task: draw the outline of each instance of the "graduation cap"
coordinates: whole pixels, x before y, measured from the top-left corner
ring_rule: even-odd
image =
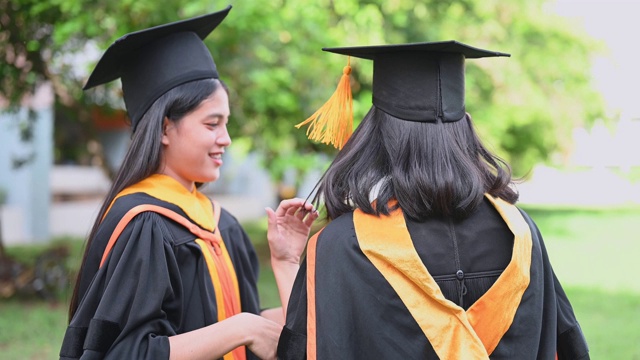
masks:
[[[162,95],[176,86],[192,81],[211,78],[218,79],[219,75],[210,52],[202,41],[223,21],[231,9],[230,5],[223,10],[209,14],[129,33],[116,40],[106,51],[98,62],[83,89],[85,90],[121,78],[124,101],[134,130],[138,122],[151,105]]]
[[[456,41],[441,41],[439,42],[413,43],[392,45],[328,48],[322,48],[325,51],[373,60],[373,105],[386,113],[402,120],[422,122],[455,122],[465,117],[465,87],[464,64],[466,58],[477,58],[503,56],[510,56],[509,54],[476,48]],[[353,123],[349,82],[350,65],[346,65],[338,87],[331,99],[309,118],[295,127],[310,124],[307,133],[310,139],[332,144],[340,150],[352,132]]]

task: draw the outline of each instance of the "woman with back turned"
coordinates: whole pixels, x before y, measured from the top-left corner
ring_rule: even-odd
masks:
[[[540,232],[527,214],[514,205],[519,196],[511,187],[510,168],[483,146],[465,109],[464,59],[509,55],[480,49],[453,41],[440,42],[324,49],[332,52],[373,60],[373,106],[322,177],[314,202],[324,202],[329,222],[308,244],[307,255],[293,289],[278,353],[280,359],[587,359],[587,345],[570,304],[551,267]],[[335,98],[303,124],[312,123],[308,131],[315,139],[342,145],[348,134],[332,133],[345,127],[334,121],[343,115],[335,110],[341,103],[349,113],[350,92],[340,87]],[[348,79],[343,78],[343,86],[348,86]]]

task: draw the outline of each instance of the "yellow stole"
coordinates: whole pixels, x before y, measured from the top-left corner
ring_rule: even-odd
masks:
[[[110,239],[106,248],[100,266],[104,262],[120,234],[129,221],[138,214],[145,211],[154,211],[181,224],[196,236],[195,242],[199,245],[205,260],[215,292],[218,317],[218,322],[241,312],[239,286],[236,274],[224,241],[217,226],[221,211],[218,204],[196,190],[190,192],[174,179],[165,175],[155,174],[138,183],[124,189],[115,197],[113,201],[125,195],[142,192],[161,200],[177,205],[188,215],[188,219],[168,209],[159,206],[149,205],[141,205],[133,208],[121,219]],[[245,346],[240,346],[224,356],[225,360],[246,359]]]
[[[359,210],[354,211],[353,221],[359,245],[365,255],[392,286],[420,327],[440,359],[487,359],[511,325],[524,293],[529,284],[532,242],[530,228],[517,208],[501,199],[486,195],[505,221],[514,236],[514,246],[512,258],[508,266],[490,289],[466,311],[444,297],[439,287],[427,270],[414,247],[400,208],[387,216],[378,216],[366,214]],[[317,359],[316,334],[315,279],[317,234],[309,240],[307,252],[307,294],[308,298],[307,319],[307,355],[309,359]]]
[[[428,272],[418,255],[411,240],[402,212],[398,209],[388,216],[378,217],[366,214],[358,210],[354,213],[354,222],[357,238],[363,252],[391,285],[417,322],[440,359],[487,359],[511,325],[525,290],[529,284],[532,242],[530,229],[522,215],[516,207],[500,199],[487,195],[514,235],[514,246],[512,258],[505,270],[490,289],[466,311],[444,297],[438,285]]]

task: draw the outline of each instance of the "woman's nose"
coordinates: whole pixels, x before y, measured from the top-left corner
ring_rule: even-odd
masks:
[[[224,146],[229,146],[232,142],[226,125],[225,125],[216,140],[219,145]]]

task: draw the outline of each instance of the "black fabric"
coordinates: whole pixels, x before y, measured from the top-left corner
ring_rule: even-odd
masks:
[[[297,359],[306,358],[306,342],[307,338],[304,334],[297,332],[291,330],[284,326],[279,339],[277,351],[279,355],[278,359],[280,360]]]
[[[80,355],[84,358],[127,359],[169,359],[169,336],[202,328],[217,321],[217,310],[214,290],[203,254],[189,231],[174,222],[155,213],[143,213],[135,217],[123,231],[103,266],[98,268],[106,244],[117,223],[128,210],[140,204],[151,204],[165,207],[187,217],[179,207],[142,193],[136,193],[118,198],[105,218],[89,250],[86,267],[80,280],[79,294],[81,301],[69,328],[86,327],[90,333],[98,331],[91,329],[97,325],[93,318],[120,324],[122,330],[104,355],[86,348]],[[229,252],[238,280],[242,311],[259,314],[259,306],[257,286],[258,272],[258,259],[249,239],[236,219],[223,209],[219,223],[219,230]],[[61,349],[73,348],[78,341],[77,331],[67,330]],[[66,352],[61,352],[61,358],[74,359],[80,357]],[[247,351],[248,359],[255,359],[254,355]]]
[[[381,55],[374,60],[373,85],[373,104],[378,108],[389,114],[401,119],[411,121],[450,122],[457,121],[463,118],[465,114],[465,103],[464,58],[463,54],[447,53],[413,53],[409,54],[400,52]]]
[[[488,200],[484,199],[476,211],[464,220],[459,220],[443,217],[432,218],[420,223],[405,218],[408,230],[418,254],[429,272],[440,287],[445,297],[466,310],[490,288],[511,260],[513,245],[513,235],[498,213]]]
[[[476,58],[502,56],[511,56],[504,53],[480,49],[454,41],[373,46],[326,48],[322,50],[373,60],[373,104],[383,111],[397,118],[409,121],[428,122],[453,122],[461,120],[465,115],[465,83],[464,70],[465,58]]]
[[[579,326],[575,326],[559,335],[558,348],[558,359],[562,360],[567,359],[589,359],[588,348],[583,334]]]
[[[542,252],[543,262],[548,265],[548,269],[546,273],[546,280],[551,286],[547,286],[547,291],[555,295],[556,308],[557,310],[555,318],[557,322],[556,330],[558,339],[556,349],[559,360],[590,359],[588,345],[565,292],[551,267],[546,249],[544,243],[540,240],[540,244]],[[542,238],[540,233],[530,217],[523,211],[521,211],[528,222],[535,230],[536,235],[535,238]]]
[[[331,226],[325,228],[319,238],[317,247],[316,290],[316,307],[318,339],[317,359],[416,359],[421,358],[438,359],[432,347],[421,334],[418,325],[392,287],[369,261],[359,248],[353,227],[352,212],[334,220]],[[306,263],[305,259],[294,283],[287,311],[286,328],[306,336],[307,298]],[[285,346],[280,346],[278,354],[279,358],[295,359]]]
[[[119,336],[121,329],[118,323],[96,319],[92,319],[90,327],[85,340],[84,349],[92,350],[98,352],[103,353],[107,352],[117,337]]]
[[[220,11],[127,34],[118,39],[107,49],[89,78],[84,88],[84,90],[121,78],[124,101],[134,129],[144,113],[158,98],[169,90],[183,83],[208,78],[218,78],[218,74],[213,58],[202,40],[220,24],[230,11],[231,5]]]
[[[88,328],[84,327],[75,327],[69,326],[65,333],[65,339],[70,339],[64,342],[60,351],[60,355],[61,359],[79,358],[82,354],[83,350],[83,346],[87,333]]]
[[[390,285],[360,250],[353,225],[353,213],[348,213],[336,219],[326,227],[318,238],[316,250],[316,307],[317,359],[439,359],[433,348],[406,307]],[[458,304],[460,297],[460,287],[456,275],[458,269],[465,270],[464,285],[468,291],[463,295],[463,307],[467,308],[489,289],[509,262],[513,246],[513,236],[495,210],[485,202],[468,220],[433,219],[423,223],[406,223],[417,252],[434,278],[448,300]],[[560,284],[554,276],[540,233],[531,219],[523,212],[532,232],[532,265],[530,271],[530,284],[525,292],[512,324],[490,356],[491,359],[554,359],[558,348],[580,355],[586,347],[578,323]],[[307,321],[306,260],[295,281],[287,312],[286,328],[299,336],[287,336],[288,342],[280,344],[278,354],[279,358],[302,359],[306,357],[288,352],[288,347],[299,348],[300,344],[292,344],[296,338],[305,339]],[[577,331],[580,335],[564,335],[565,331]],[[458,259],[454,255],[457,247]]]

